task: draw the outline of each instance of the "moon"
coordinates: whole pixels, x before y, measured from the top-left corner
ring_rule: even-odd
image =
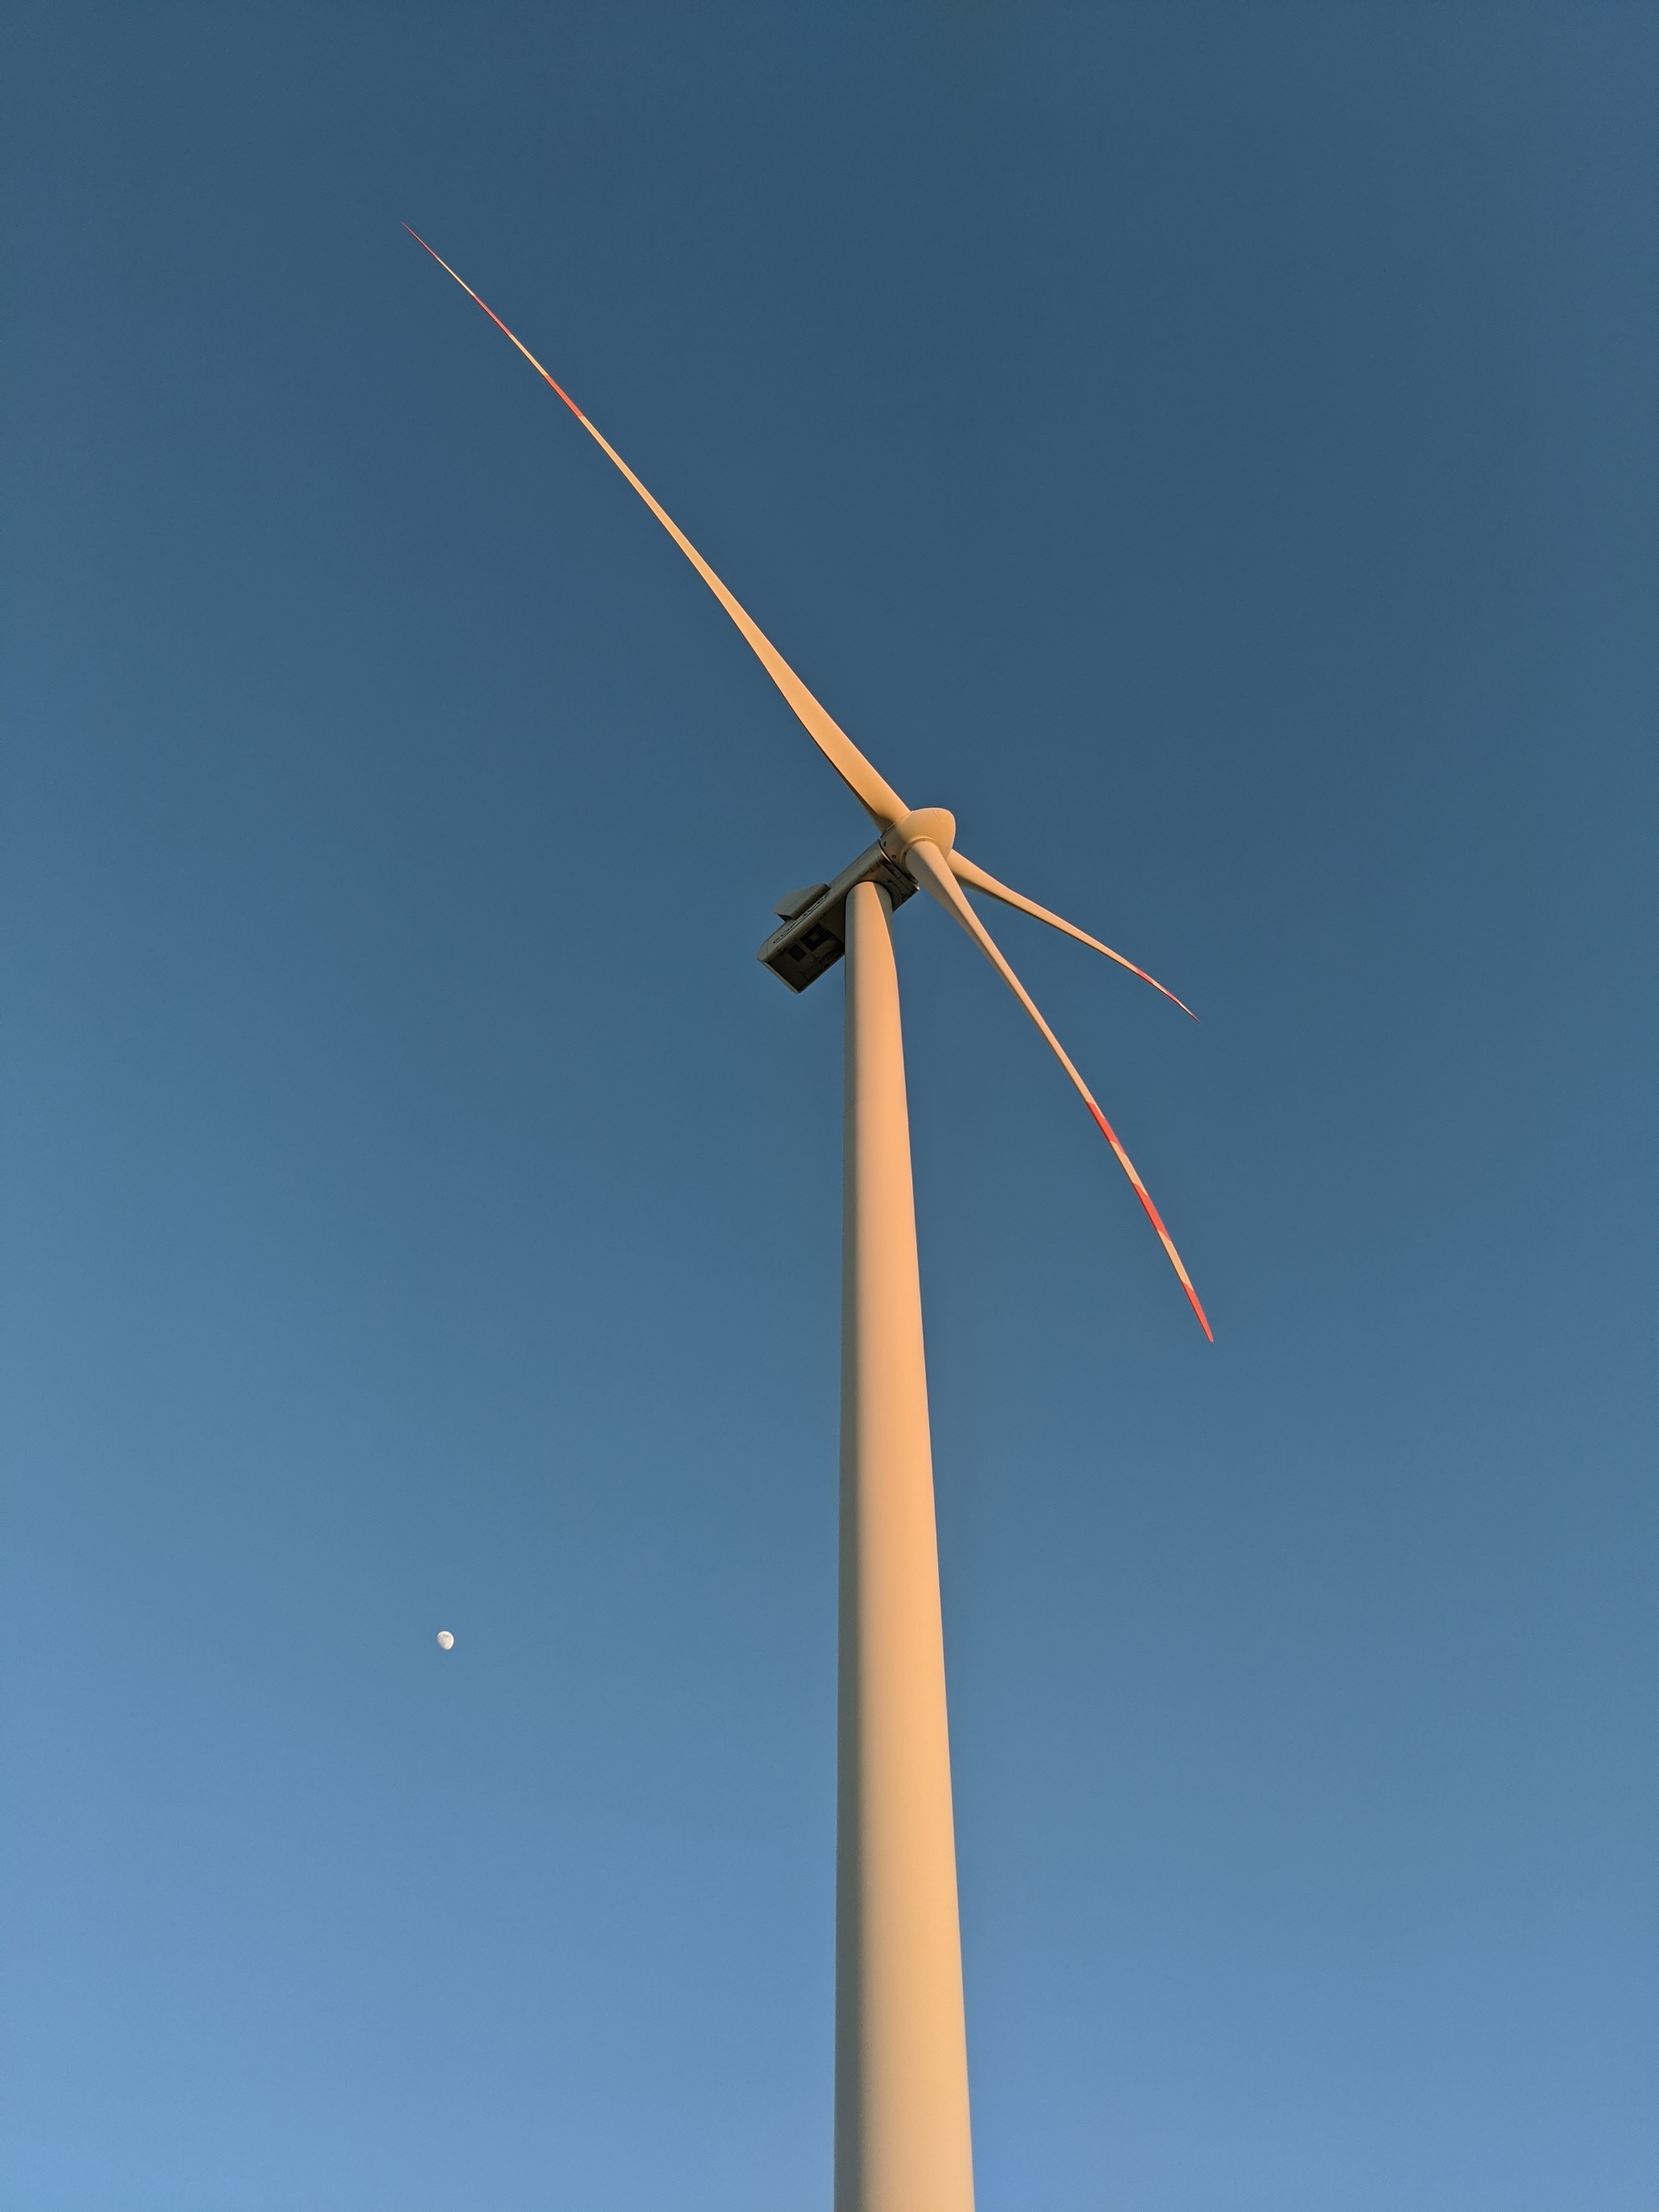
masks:
[[[447,1651],[453,1648],[455,1641],[453,1634],[447,1629],[437,1632],[436,1641],[441,1650]]]

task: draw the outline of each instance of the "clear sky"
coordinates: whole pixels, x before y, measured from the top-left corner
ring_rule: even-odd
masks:
[[[12,6],[4,15],[3,1570],[8,2212],[795,2212],[828,2203],[830,2055],[840,979],[793,1000],[753,957],[782,892],[833,872],[867,840],[838,786],[705,589],[557,402],[398,226],[407,221],[519,328],[915,805],[948,805],[982,864],[1148,965],[1197,1008],[1197,1027],[1120,972],[1015,915],[1004,945],[1122,1129],[1217,1328],[1205,1342],[1124,1179],[996,978],[925,899],[898,921],[933,1395],[981,2212],[1650,2212],[1659,2195],[1659,1502],[1655,1501],[1656,338],[1659,338],[1659,12],[1432,6]]]

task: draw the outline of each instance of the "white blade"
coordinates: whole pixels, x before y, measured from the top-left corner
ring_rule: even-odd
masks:
[[[1006,886],[954,848],[948,855],[949,867],[960,881],[1042,921],[1099,952],[1146,981],[1196,1020],[1189,1007],[1155,978],[1119,953],[1056,915]]]
[[[1119,1139],[1066,1053],[963,895],[941,849],[929,841],[922,841],[908,848],[904,858],[907,868],[973,939],[1023,1005],[1086,1104],[1130,1181],[1165,1250],[1207,1338],[1213,1342],[1213,1334],[1194,1287],[1152,1200]]]
[[[803,683],[663,508],[564,390],[509,329],[434,251],[405,224],[404,228],[496,325],[572,412],[677,543],[735,623],[810,736],[878,825],[885,829],[902,818],[909,810]]]

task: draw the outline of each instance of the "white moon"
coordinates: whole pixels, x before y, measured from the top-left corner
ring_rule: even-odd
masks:
[[[453,1649],[456,1639],[452,1632],[446,1629],[437,1632],[436,1641],[440,1647],[446,1651]]]

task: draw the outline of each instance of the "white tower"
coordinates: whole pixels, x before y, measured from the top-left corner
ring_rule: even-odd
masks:
[[[974,2193],[945,1684],[927,1396],[899,999],[888,893],[866,879],[847,895],[836,1942],[835,2212],[972,2212]]]

